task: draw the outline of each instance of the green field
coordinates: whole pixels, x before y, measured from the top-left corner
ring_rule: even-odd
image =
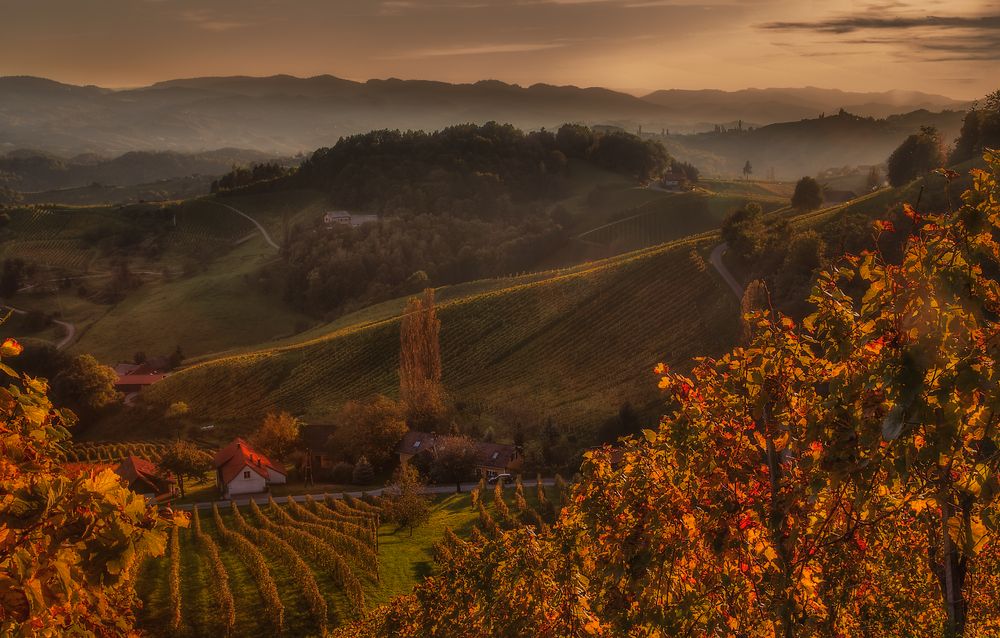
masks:
[[[303,559],[325,602],[329,629],[357,617],[358,609],[334,573],[303,551],[295,536],[302,529],[327,543],[320,548],[340,554],[360,582],[365,608],[371,609],[411,590],[414,584],[433,571],[433,548],[449,529],[466,539],[480,516],[468,493],[436,497],[431,502],[431,519],[411,532],[383,523],[377,531],[377,570],[342,548],[337,549],[316,524],[347,533],[367,547],[374,547],[373,539],[356,516],[365,516],[365,512],[322,502],[321,498],[293,509],[286,505],[262,505],[258,511],[269,523],[260,520],[247,505],[240,507],[240,515],[251,527],[268,529],[288,542]],[[317,618],[306,598],[299,572],[266,542],[254,542],[262,554],[284,610],[284,627],[280,635],[275,628],[273,614],[244,556],[234,544],[226,541],[210,510],[199,511],[201,531],[216,543],[232,594],[236,621],[231,637],[252,637],[272,635],[304,636],[317,635]],[[140,571],[137,592],[143,605],[139,615],[140,627],[152,636],[211,636],[224,634],[223,617],[214,591],[221,586],[210,566],[210,557],[190,526],[179,533],[181,624],[176,634],[169,629],[173,603],[170,589],[171,555],[149,560]],[[222,527],[253,541],[255,533],[241,528],[228,507],[220,509]],[[534,486],[523,489],[526,503],[530,509],[542,512]],[[482,498],[488,512],[498,520],[502,521],[491,491]],[[517,516],[516,499],[509,488],[504,496],[508,508]],[[545,488],[547,501],[558,498],[555,488]]]
[[[700,254],[710,247],[710,240],[698,238],[577,267],[516,279],[495,290],[489,281],[477,292],[443,302],[439,307],[444,384],[456,400],[474,401],[490,406],[521,405],[583,427],[605,418],[626,400],[643,406],[657,397],[651,369],[660,360],[682,365],[695,355],[721,350],[731,342],[737,326],[737,302],[714,275]],[[184,400],[201,419],[253,425],[269,410],[282,409],[317,420],[330,417],[346,400],[363,398],[380,391],[393,395],[397,386],[399,301],[357,323],[298,343],[205,361],[177,373],[146,392],[145,399],[156,406]]]

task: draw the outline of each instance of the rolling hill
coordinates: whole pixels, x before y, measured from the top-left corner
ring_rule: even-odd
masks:
[[[0,152],[23,148],[36,148],[69,156],[81,153],[115,154],[153,149],[192,152],[235,146],[273,153],[294,153],[334,144],[339,137],[375,129],[390,128],[434,130],[459,122],[504,121],[526,129],[551,128],[568,121],[623,126],[633,130],[642,125],[647,130],[706,130],[713,123],[730,123],[740,119],[760,125],[818,115],[845,106],[865,115],[882,116],[922,109],[965,109],[966,104],[943,97],[915,93],[851,94],[813,89],[771,89],[764,92],[679,91],[661,92],[642,98],[607,89],[538,84],[528,87],[487,80],[469,84],[390,79],[356,82],[327,75],[305,78],[281,75],[269,77],[209,77],[171,80],[144,87],[118,91],[92,86],[73,86],[35,77],[0,77]]]
[[[575,426],[589,426],[611,414],[624,400],[645,406],[657,396],[649,371],[660,359],[680,365],[699,353],[719,351],[731,342],[736,329],[737,302],[709,269],[701,255],[712,239],[700,237],[573,268],[517,278],[498,288],[443,302],[439,310],[445,385],[457,400],[494,407],[521,405]],[[206,361],[178,373],[151,389],[145,398],[156,406],[184,400],[204,420],[252,424],[267,410],[284,409],[313,418],[329,417],[344,400],[362,398],[377,392],[395,393],[399,312],[363,321],[299,343]]]
[[[491,408],[517,404],[589,431],[625,401],[641,406],[655,404],[657,393],[647,370],[659,360],[684,368],[694,356],[720,352],[733,344],[737,330],[738,302],[704,258],[718,239],[713,232],[570,268],[516,278],[466,284],[464,288],[445,289],[440,310],[444,383],[455,399]],[[312,419],[328,418],[342,402],[380,392],[395,393],[401,299],[343,319],[279,346],[206,359],[153,387],[145,398],[159,409],[174,401],[184,401],[207,420],[230,424],[238,431],[269,410],[285,409]],[[844,223],[867,228],[873,216],[882,216],[903,197],[913,199],[921,191],[918,181],[900,189],[884,189],[853,202],[799,215],[782,208],[773,219],[787,219],[796,227],[813,228],[834,239]]]

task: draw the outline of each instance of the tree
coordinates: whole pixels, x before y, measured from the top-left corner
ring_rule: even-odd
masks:
[[[946,161],[942,150],[939,134],[935,128],[924,126],[918,134],[911,135],[891,154],[888,160],[888,178],[891,185],[895,187],[901,186],[940,167],[944,166]]]
[[[365,456],[361,456],[357,461],[352,470],[352,482],[356,485],[370,485],[374,479],[374,469]]]
[[[405,410],[407,422],[411,428],[431,430],[440,422],[444,414],[444,392],[441,382],[442,373],[439,342],[440,322],[436,314],[433,289],[426,289],[423,298],[410,298],[401,322],[400,335],[401,344],[399,369],[400,387],[400,398]]]
[[[387,519],[398,525],[402,529],[408,529],[411,537],[414,529],[428,521],[430,514],[427,498],[423,495],[426,485],[417,470],[405,463],[398,467],[394,474],[391,494],[388,504],[385,509]]]
[[[100,363],[90,354],[75,356],[64,369],[56,375],[53,381],[53,393],[59,400],[72,409],[82,418],[89,419],[108,407],[119,402],[121,395],[116,389],[117,375],[113,369]]]
[[[381,394],[365,402],[350,401],[344,405],[337,418],[338,426],[328,442],[327,447],[331,453],[341,455],[352,463],[363,455],[375,468],[382,470],[394,457],[395,447],[407,432],[407,425],[403,415],[403,407],[398,403]]]
[[[15,259],[7,258],[3,260],[3,267],[0,273],[0,298],[9,299],[13,297],[21,288],[28,273],[28,268],[24,261],[20,259]]]
[[[800,211],[808,211],[817,209],[822,205],[823,199],[823,190],[820,184],[812,177],[806,176],[800,179],[796,184],[791,200],[792,207]]]
[[[747,160],[742,170],[743,175],[745,180],[749,180],[749,179],[753,172],[751,161]]]
[[[0,479],[0,597],[0,635],[34,637],[63,635],[71,629],[81,635],[132,636],[134,632],[135,578],[139,565],[147,557],[163,555],[166,545],[166,533],[171,524],[185,524],[185,518],[163,516],[141,496],[126,489],[111,469],[67,472],[63,450],[71,444],[69,431],[74,421],[72,413],[54,407],[48,398],[46,382],[17,374],[7,364],[22,351],[16,341],[7,338],[0,347],[0,373],[10,378],[10,384],[0,392],[0,436],[4,449]]]
[[[559,128],[556,134],[556,143],[559,150],[568,158],[572,158],[583,159],[587,158],[595,143],[595,136],[592,130],[587,126],[576,124],[565,124]]]
[[[174,474],[177,480],[181,496],[185,495],[184,479],[188,478],[196,481],[203,478],[212,466],[212,457],[206,452],[193,443],[179,439],[173,441],[166,446],[158,462],[159,467]]]
[[[1000,254],[995,239],[1000,233],[1000,155],[987,154],[990,171],[975,171],[961,210],[928,216],[906,207],[913,229],[898,261],[888,262],[880,251],[851,255],[820,273],[810,299],[817,311],[801,323],[769,313],[754,315],[751,341],[720,357],[699,359],[689,376],[656,366],[668,409],[659,427],[618,447],[591,451],[558,523],[549,532],[501,531],[465,544],[450,542],[439,571],[368,624],[366,636],[464,635],[605,636],[634,635],[841,636],[996,636],[1000,619],[1000,525],[996,513],[1000,464],[996,434],[1000,421],[1000,281]],[[878,232],[893,231],[891,222],[878,221]]]
[[[880,463],[896,475],[891,487],[903,505],[922,515],[915,520],[940,588],[941,606],[946,615],[946,635],[961,636],[966,633],[973,590],[970,575],[988,568],[990,553],[982,551],[998,538],[996,481],[1000,476],[996,429],[1000,422],[1000,369],[995,363],[1000,357],[1000,325],[995,318],[1000,305],[999,261],[995,238],[1000,230],[1000,188],[995,178],[1000,168],[1000,155],[989,153],[984,156],[991,172],[973,170],[973,188],[963,195],[964,206],[956,212],[927,216],[906,205],[905,213],[917,230],[907,239],[901,263],[891,263],[879,252],[850,257],[836,270],[823,274],[812,300],[818,307],[815,323],[826,351],[848,354],[849,363],[839,370],[835,387],[845,388],[838,402],[866,406],[872,416],[857,423],[855,453],[859,462]],[[876,223],[878,232],[893,231],[895,226],[885,221]],[[959,174],[943,170],[950,182]],[[853,278],[861,287],[846,284]]]
[[[301,424],[299,420],[287,412],[267,414],[261,426],[252,438],[254,446],[266,455],[278,459],[282,459],[288,456],[296,447],[298,443]]]
[[[751,259],[760,253],[767,241],[767,234],[763,219],[763,211],[759,204],[751,202],[745,206],[729,214],[723,222],[721,234],[723,239],[732,251],[744,259]]]
[[[456,486],[456,493],[461,492],[461,481],[473,479],[476,463],[477,455],[475,443],[469,438],[464,436],[438,436],[434,442],[434,456],[430,470],[431,478],[437,483],[453,482]]]
[[[1000,91],[995,91],[984,98],[978,109],[975,104],[967,113],[964,119],[962,129],[949,159],[950,164],[955,164],[969,160],[981,155],[985,148],[1000,148]]]

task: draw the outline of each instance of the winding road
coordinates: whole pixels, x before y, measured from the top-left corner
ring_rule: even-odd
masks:
[[[73,341],[76,335],[76,327],[73,323],[53,319],[52,322],[64,329],[66,333],[64,337],[56,345],[57,350],[63,350],[69,346]],[[17,315],[24,315],[28,314],[27,311],[9,306],[2,306]]]
[[[212,203],[228,209],[245,218],[255,225],[262,235],[266,242],[276,250],[280,251],[280,247],[271,237],[264,227],[256,220],[254,218],[230,205],[216,201],[212,201]]]
[[[719,273],[738,299],[742,301],[745,291],[743,287],[730,271],[728,270],[723,261],[723,256],[728,249],[727,243],[722,243],[714,248],[710,255],[710,263]]]

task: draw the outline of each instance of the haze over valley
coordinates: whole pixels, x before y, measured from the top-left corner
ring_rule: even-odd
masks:
[[[0,609],[0,635],[11,636],[404,638],[658,636],[987,638],[1000,628],[1000,248],[1000,4],[992,2],[720,0],[324,1],[47,0],[6,6],[0,28],[0,374]]]

